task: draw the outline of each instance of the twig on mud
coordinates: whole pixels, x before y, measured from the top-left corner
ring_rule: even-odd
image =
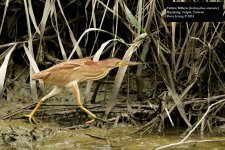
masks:
[[[206,116],[210,111],[212,107],[216,105],[225,101],[225,99],[223,99],[209,106],[207,110],[203,116],[202,117],[193,128],[187,135],[186,138],[185,136],[181,142],[185,142],[183,141],[187,140],[188,137],[189,139],[189,137],[194,131]]]
[[[221,99],[223,100],[220,100],[217,102],[209,106],[207,110],[202,117],[196,124],[190,132],[179,142],[170,144],[157,148],[157,150],[168,148],[173,146],[180,145],[187,142],[185,142],[195,130],[207,115],[211,110],[212,107],[223,102],[225,102],[225,99]]]
[[[63,130],[72,130],[76,129],[85,128],[87,126],[85,125],[73,125],[75,126],[65,127],[64,126]]]
[[[155,117],[149,122],[143,126],[139,129],[136,130],[131,133],[128,134],[130,135],[134,134],[141,131],[143,131],[141,130],[147,131],[145,128],[149,129],[149,126],[152,126],[152,124],[155,124],[159,122],[160,121],[159,117],[161,116],[158,115]],[[144,134],[144,132],[140,133],[143,134]]]
[[[184,144],[194,143],[194,144],[198,143],[211,142],[224,142],[225,140],[225,139],[220,139],[222,140],[199,140],[201,141],[197,140],[199,141],[192,140],[184,142],[181,143],[181,142],[169,144],[170,145],[166,145],[162,147],[157,148],[156,150],[168,148],[171,147],[169,148],[176,146]]]
[[[85,133],[85,135],[87,135],[93,138],[99,139],[102,140],[106,140],[107,144],[111,145],[110,144],[110,143],[107,137],[101,137],[96,135],[88,134],[90,133]]]
[[[31,139],[31,144],[34,138],[34,136],[36,140],[36,135],[35,137],[33,133],[37,128],[37,126],[33,126],[33,128],[30,132],[30,134],[32,138]]]
[[[26,109],[28,109],[33,107],[38,103],[35,103],[31,104],[22,108],[8,114],[0,118],[4,120],[5,119],[7,119],[20,113]]]
[[[15,129],[14,131],[13,125],[12,127],[10,120],[9,122],[9,126],[14,133],[15,131],[15,134],[19,136],[19,137],[28,147],[28,148],[32,150],[33,148],[32,144],[31,144],[21,136],[20,137],[20,133],[19,135]]]

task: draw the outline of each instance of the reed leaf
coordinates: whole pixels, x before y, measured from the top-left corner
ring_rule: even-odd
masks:
[[[135,38],[133,42],[124,55],[123,59],[124,61],[128,61],[132,58],[131,57],[133,54],[139,47],[143,42],[148,35],[147,33],[144,33],[140,35]],[[126,69],[127,71],[127,66],[123,66],[125,67],[120,67],[118,70],[114,83],[113,88],[113,98],[116,98],[118,95],[120,87],[122,83],[123,79],[125,75]]]
[[[72,31],[66,18],[60,2],[61,1],[57,0],[57,3],[60,9],[60,11],[66,23],[67,27],[68,28],[70,37],[72,42],[74,46],[75,51],[76,51],[78,56],[81,58],[83,57],[83,55],[79,46],[78,47],[78,42],[76,40]]]
[[[0,68],[0,92],[2,92],[6,76],[7,69],[8,63],[12,53],[15,49],[17,45],[18,44],[13,44],[15,45],[10,46],[7,51],[8,51],[7,55],[6,55],[2,64]]]
[[[36,19],[34,14],[31,0],[28,0],[28,7],[29,15],[33,24],[35,29],[38,34],[40,34],[40,31],[37,24]]]
[[[4,22],[6,15],[9,4],[9,0],[6,0],[5,5],[4,11],[1,24],[0,29],[0,35],[1,35]]]

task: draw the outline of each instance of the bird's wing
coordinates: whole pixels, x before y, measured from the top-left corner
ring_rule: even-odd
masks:
[[[63,71],[67,70],[70,71],[76,70],[80,68],[80,66],[84,65],[86,62],[91,61],[93,60],[87,59],[73,59],[75,60],[71,60],[57,64],[47,69],[37,73],[33,74],[32,77],[34,79],[45,79],[52,74],[56,72]]]

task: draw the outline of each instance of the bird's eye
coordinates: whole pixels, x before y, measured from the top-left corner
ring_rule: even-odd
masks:
[[[120,63],[122,62],[118,61],[117,60],[116,65],[120,65]]]
[[[116,66],[120,66],[123,65],[123,61],[118,61],[117,63],[116,61]]]

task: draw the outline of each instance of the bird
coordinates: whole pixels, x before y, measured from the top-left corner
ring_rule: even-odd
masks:
[[[76,100],[76,103],[79,108],[86,113],[92,118],[92,120],[85,122],[89,124],[93,123],[96,119],[102,120],[101,119],[97,117],[97,116],[87,109],[82,105],[80,97],[80,93],[78,83],[86,81],[92,81],[101,79],[105,77],[112,69],[128,65],[134,65],[143,64],[140,62],[124,61],[120,59],[116,58],[110,58],[98,61],[94,61],[89,58],[82,58],[78,59],[74,59],[63,62],[55,65],[47,69],[37,73],[32,74],[32,79],[37,80],[42,80],[47,84],[53,85],[55,86],[52,91],[39,100],[36,106],[30,114],[24,116],[29,118],[30,123],[35,122],[37,125],[37,121],[35,117],[35,114],[38,110],[43,102],[49,98],[58,94],[62,92],[65,87],[68,89],[72,89],[73,94]]]

